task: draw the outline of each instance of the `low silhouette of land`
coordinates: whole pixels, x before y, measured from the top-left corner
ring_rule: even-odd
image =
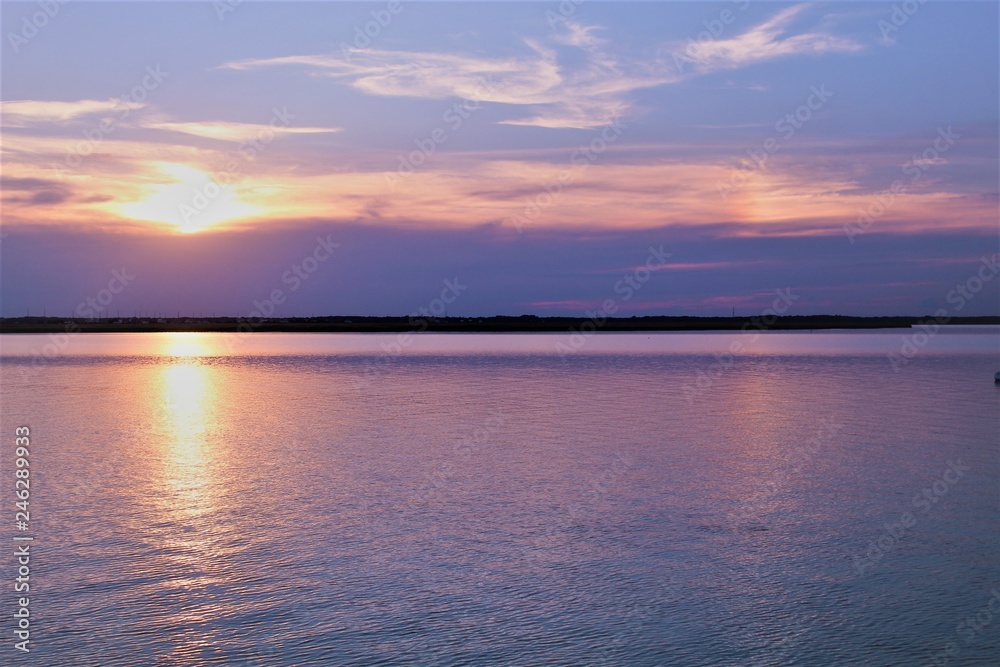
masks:
[[[656,316],[599,318],[583,317],[546,317],[523,315],[518,316],[463,317],[337,316],[286,318],[180,317],[165,318],[145,317],[91,319],[29,316],[0,319],[0,333],[153,332],[328,332],[383,333],[413,331],[474,333],[600,331],[616,332],[649,331],[793,330],[908,328],[921,323],[945,323],[931,316],[858,317],[830,315],[727,317]],[[953,325],[1000,325],[1000,316],[954,317],[946,321]]]

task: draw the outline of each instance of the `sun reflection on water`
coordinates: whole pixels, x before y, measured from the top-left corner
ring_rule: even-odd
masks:
[[[222,518],[223,492],[221,488],[224,477],[219,471],[224,449],[218,435],[220,380],[218,368],[209,361],[214,349],[207,335],[195,333],[165,333],[155,348],[162,361],[158,364],[153,401],[157,404],[160,423],[154,449],[158,463],[154,471],[153,526],[149,527],[163,551],[161,567],[170,572],[163,585],[183,600],[182,608],[175,611],[174,621],[187,629],[174,633],[172,656],[160,656],[164,664],[189,665],[192,659],[214,650],[212,641],[189,629],[223,613],[213,591],[230,577],[224,551],[226,523]]]
[[[162,396],[164,412],[169,432],[172,436],[168,459],[172,473],[181,473],[175,481],[175,489],[203,485],[192,483],[204,478],[208,454],[206,450],[205,435],[209,426],[207,418],[211,396],[210,385],[207,368],[195,360],[171,364],[163,369]]]
[[[160,334],[162,340],[158,350],[159,354],[178,358],[178,361],[197,362],[202,357],[210,355],[212,351],[206,334],[191,332],[171,332]]]
[[[174,496],[181,494],[188,503],[189,511],[196,512],[206,499],[202,495],[210,480],[211,450],[206,440],[211,424],[211,414],[214,408],[214,391],[211,368],[200,358],[207,352],[205,343],[198,334],[165,334],[163,354],[174,358],[172,362],[162,367],[160,386],[161,411],[164,429],[168,436],[163,459],[167,465],[167,486]]]
[[[207,347],[197,334],[166,334],[161,354],[174,358],[160,368],[157,396],[160,409],[162,438],[158,444],[161,464],[154,503],[158,522],[164,529],[162,537],[168,546],[174,572],[173,585],[193,595],[214,582],[211,560],[214,548],[218,495],[218,482],[215,471],[219,462],[213,436],[217,407],[217,385],[216,370],[202,359]],[[191,613],[199,613],[195,606]]]

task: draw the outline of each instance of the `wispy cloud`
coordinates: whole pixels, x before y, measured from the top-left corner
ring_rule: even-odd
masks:
[[[491,58],[462,54],[354,49],[346,59],[342,54],[293,56],[239,61],[224,64],[224,68],[242,70],[284,65],[308,67],[315,75],[339,79],[370,95],[439,99],[454,98],[532,107],[534,116],[504,120],[500,123],[555,128],[595,128],[609,123],[632,106],[628,97],[634,90],[661,85],[675,79],[675,75],[651,73],[644,67],[622,64],[606,51],[604,41],[595,35],[597,27],[568,24],[547,43],[532,39],[524,40],[530,53],[517,57]],[[557,49],[561,46],[584,52],[584,59],[575,58],[573,66],[559,60]]]
[[[472,99],[485,94],[491,101],[519,100],[536,96],[561,82],[559,72],[553,57],[532,57],[492,59],[460,54],[353,49],[349,60],[339,54],[290,56],[266,59],[243,60],[225,64],[223,68],[238,70],[249,70],[268,66],[297,65],[310,68],[315,75],[347,80],[354,87],[371,95],[412,97],[434,99],[457,97]],[[503,91],[484,91],[484,83],[501,82]]]
[[[0,123],[5,127],[28,127],[43,123],[65,124],[79,119],[96,115],[121,114],[125,107],[120,99],[113,98],[104,100],[52,101],[30,100],[0,101]],[[131,103],[130,108],[141,107],[143,104]]]
[[[148,121],[143,123],[143,127],[177,132],[205,138],[216,139],[221,141],[234,142],[243,141],[257,136],[262,132],[273,132],[277,135],[292,134],[338,133],[344,128],[334,127],[291,127],[287,126],[218,121],[214,122],[184,122],[162,121]]]
[[[652,62],[627,61],[612,54],[606,41],[600,35],[601,28],[566,21],[546,39],[524,39],[528,52],[521,56],[494,58],[465,54],[354,49],[346,53],[303,55],[233,61],[220,66],[225,69],[246,70],[277,66],[302,66],[316,76],[334,78],[370,95],[438,99],[456,98],[528,107],[530,115],[497,121],[502,124],[557,128],[593,129],[607,124],[633,109],[635,91],[679,82],[689,77],[717,70],[733,69],[772,59],[810,54],[859,51],[861,43],[820,30],[790,35],[790,24],[807,8],[803,3],[783,10],[737,37],[702,43],[689,56],[695,67],[687,72],[678,72],[671,58]],[[573,51],[572,57],[564,57],[567,49]]]
[[[841,37],[820,29],[810,32],[791,34],[790,25],[809,5],[802,3],[782,10],[769,19],[735,37],[699,42],[696,47],[684,51],[686,57],[694,62],[696,71],[701,73],[738,68],[774,59],[799,55],[812,55],[833,52],[855,52],[863,50],[864,46],[856,40],[846,37]]]

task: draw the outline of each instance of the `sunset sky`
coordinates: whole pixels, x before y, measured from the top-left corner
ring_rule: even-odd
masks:
[[[613,297],[624,314],[754,315],[773,303],[775,290],[789,288],[800,297],[788,314],[921,315],[949,306],[946,295],[998,252],[998,7],[995,2],[928,2],[909,15],[889,3],[641,2],[489,2],[264,3],[54,3],[59,8],[36,29],[38,2],[2,4],[2,315],[66,315],[108,286],[115,270],[134,276],[108,306],[108,313],[245,315],[277,288],[285,297],[274,315],[405,315],[428,305],[455,278],[466,287],[448,310],[449,315],[544,314],[580,315]],[[650,246],[671,252],[670,261],[627,299],[613,290],[616,282],[647,261]],[[994,280],[954,315],[998,314],[998,280]]]

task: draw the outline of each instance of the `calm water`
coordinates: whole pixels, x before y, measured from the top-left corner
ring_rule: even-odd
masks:
[[[14,426],[31,426],[32,652],[25,664],[53,666],[250,665],[929,665],[953,641],[951,665],[998,665],[1000,599],[990,607],[991,590],[1000,591],[1000,389],[991,378],[1000,365],[997,329],[965,329],[935,335],[896,371],[887,357],[913,332],[766,334],[757,339],[734,333],[596,335],[575,349],[565,335],[343,335],[255,334],[241,341],[218,334],[84,334],[56,342],[48,336],[2,336],[2,489],[8,545],[13,534],[12,482]],[[12,664],[14,593],[3,583],[1,664]],[[14,578],[14,559],[2,559],[6,581]]]

